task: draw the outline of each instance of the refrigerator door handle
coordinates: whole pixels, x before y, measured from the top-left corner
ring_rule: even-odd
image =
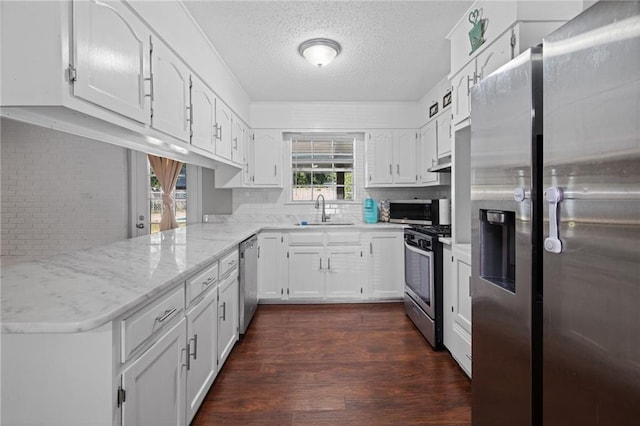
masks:
[[[549,187],[546,192],[546,198],[549,205],[549,235],[544,242],[544,247],[546,251],[553,253],[561,253],[563,249],[563,245],[559,237],[559,206],[563,199],[563,190],[558,187]]]

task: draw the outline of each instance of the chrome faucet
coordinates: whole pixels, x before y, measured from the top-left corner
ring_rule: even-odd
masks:
[[[315,206],[315,208],[318,209],[320,205],[319,202],[320,198],[322,198],[322,209],[321,222],[327,222],[328,216],[326,215],[325,204],[325,197],[321,194],[320,193],[316,199]]]

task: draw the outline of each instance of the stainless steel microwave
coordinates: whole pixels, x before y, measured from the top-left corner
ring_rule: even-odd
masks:
[[[448,199],[420,200],[414,199],[412,200],[394,200],[389,202],[390,208],[390,222],[409,224],[436,225],[450,225],[450,205]]]

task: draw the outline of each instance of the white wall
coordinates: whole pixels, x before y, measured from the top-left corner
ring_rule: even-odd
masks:
[[[127,149],[3,118],[0,123],[1,185],[1,251],[3,263],[19,260],[29,260],[100,245],[127,238],[128,214]]]
[[[429,109],[434,103],[438,103],[438,114],[442,113],[443,109],[443,97],[451,88],[451,84],[446,76],[440,81],[424,95],[418,103],[419,117],[419,127],[423,126],[435,117],[429,117]]]

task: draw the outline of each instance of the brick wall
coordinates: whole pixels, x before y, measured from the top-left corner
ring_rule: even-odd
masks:
[[[1,169],[1,252],[3,263],[41,258],[73,250],[88,248],[127,238],[128,216],[127,150],[116,146],[2,118],[0,139]]]

